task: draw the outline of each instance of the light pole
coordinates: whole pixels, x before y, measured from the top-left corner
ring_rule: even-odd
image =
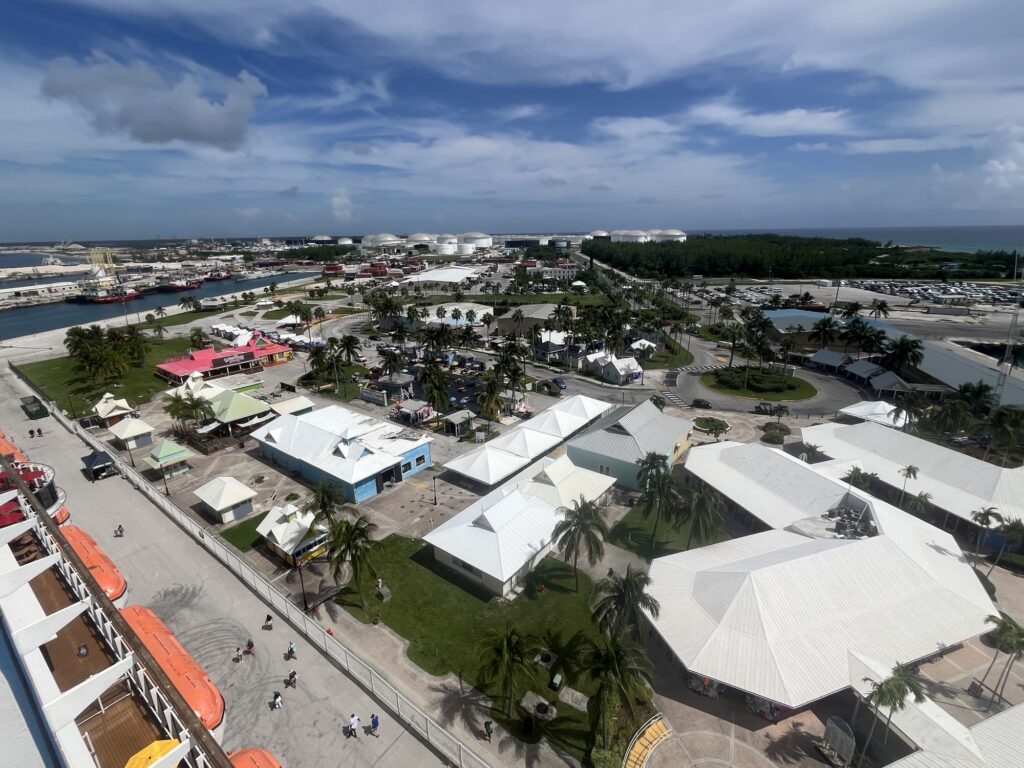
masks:
[[[161,473],[163,481],[165,488],[165,495],[169,497],[169,489],[167,483],[166,471],[165,467],[161,467]]]
[[[304,584],[304,579],[302,573],[302,562],[300,559],[296,559],[296,568],[298,572],[300,581],[300,588],[302,592],[302,596],[304,611],[308,613],[309,609]]]
[[[437,491],[436,484],[438,476],[434,475],[433,480],[433,494],[434,498],[433,500],[434,506],[438,506]]]
[[[133,456],[130,442],[126,441],[125,444],[131,463],[131,465],[134,469],[136,466]]]

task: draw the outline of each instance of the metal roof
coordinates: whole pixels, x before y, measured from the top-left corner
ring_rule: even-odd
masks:
[[[230,508],[258,496],[257,492],[248,487],[233,477],[220,475],[194,491],[196,496],[214,510],[219,512]]]
[[[1005,518],[1024,518],[1024,468],[1003,468],[897,430],[889,429],[871,421],[853,425],[829,423],[801,429],[802,442],[815,444],[834,461],[814,466],[822,471],[838,477],[854,464],[867,472],[876,473],[881,480],[894,487],[901,488],[906,481],[906,493],[915,494],[925,491],[932,495],[932,504],[966,520],[971,520],[971,513],[981,507],[995,506]],[[906,479],[899,471],[909,465],[918,467],[918,477]]]
[[[693,423],[689,420],[665,414],[648,400],[635,406],[619,407],[612,413],[595,424],[592,428],[568,442],[569,449],[582,450],[630,462],[634,462],[651,452],[671,456],[674,452],[676,445],[692,431]]]

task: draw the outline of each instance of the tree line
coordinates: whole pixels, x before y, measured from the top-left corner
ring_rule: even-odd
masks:
[[[613,267],[641,277],[658,279],[681,278],[696,274],[712,277],[739,275],[794,279],[818,277],[848,278],[867,277],[889,278],[994,277],[1003,277],[1012,272],[1013,254],[1002,251],[980,251],[975,254],[954,254],[931,250],[921,252],[898,247],[884,247],[878,242],[860,238],[842,239],[765,234],[695,235],[682,242],[648,243],[626,243],[587,239],[582,246],[582,254]],[[958,268],[945,267],[954,257],[962,265]]]

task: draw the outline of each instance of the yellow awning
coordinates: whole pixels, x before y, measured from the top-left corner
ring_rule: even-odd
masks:
[[[125,765],[125,768],[148,768],[152,763],[172,750],[179,745],[179,741],[175,739],[155,741],[131,757]]]

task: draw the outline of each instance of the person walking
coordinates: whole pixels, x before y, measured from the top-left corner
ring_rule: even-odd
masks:
[[[371,732],[375,737],[379,738],[378,727],[379,729],[379,719],[376,713],[371,715],[370,722]]]
[[[241,663],[243,659],[243,652],[241,647],[236,647],[236,653],[235,651],[234,661],[237,663]]]
[[[265,620],[263,627],[264,630],[271,631],[273,628],[273,617],[271,614],[267,614]]]
[[[246,652],[250,655],[255,656],[255,648],[253,640],[249,639],[246,645]]]
[[[286,681],[286,686],[294,688],[297,686],[297,674],[295,670],[291,670]]]
[[[282,708],[283,704],[283,699],[281,693],[275,691],[272,705],[273,709],[277,710]]]
[[[360,718],[355,714],[353,713],[350,718],[349,726],[349,730],[352,737],[358,738],[358,730],[360,722]]]
[[[484,722],[484,730],[487,742],[491,742],[493,731],[493,723],[490,719]]]
[[[295,645],[293,641],[289,641],[287,650],[286,654],[286,658],[291,660],[296,659],[296,649]]]
[[[115,537],[123,537],[124,535],[124,526],[119,524],[115,530]]]

